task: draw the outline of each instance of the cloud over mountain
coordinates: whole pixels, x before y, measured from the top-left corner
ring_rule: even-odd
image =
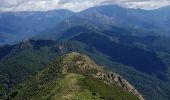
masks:
[[[151,9],[158,8],[164,6],[170,5],[170,1],[168,0],[0,0],[0,11],[43,11],[55,9],[68,9],[74,11],[78,11],[91,7],[99,5],[108,4],[117,4],[126,7],[134,8]]]

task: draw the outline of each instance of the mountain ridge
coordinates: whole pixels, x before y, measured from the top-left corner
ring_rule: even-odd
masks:
[[[90,91],[93,91],[91,96],[94,98],[102,99],[113,99],[124,98],[132,100],[132,99],[136,100],[135,95],[140,100],[144,100],[143,96],[137,92],[137,90],[121,77],[118,75],[112,72],[110,79],[112,82],[110,80],[110,82],[103,78],[108,77],[110,77],[106,74],[107,76],[104,75],[105,71],[100,67],[93,62],[88,56],[83,55],[76,52],[71,52],[73,53],[66,54],[58,58],[54,63],[49,65],[46,69],[42,71],[35,76],[34,76],[33,80],[37,80],[36,81],[32,81],[28,80],[27,82],[23,84],[23,88],[22,90],[22,85],[17,88],[16,89],[11,95],[11,100],[23,99],[30,98],[28,99],[35,100],[38,96],[39,100],[40,100],[44,98],[48,99],[53,100],[56,98],[60,98],[62,100],[66,99],[69,100],[76,98],[78,99],[77,96],[80,96],[85,93],[80,94],[76,94],[76,97],[74,97],[74,93],[79,90],[76,84],[79,84],[80,90],[83,91],[87,89]],[[77,75],[82,77],[83,83],[74,83],[74,81],[73,80],[65,83],[63,84],[68,84],[73,85],[66,88],[68,88],[67,92],[63,92],[64,86],[63,89],[59,91],[54,94],[53,90],[48,90],[49,86],[54,85],[55,80],[61,80],[58,82],[63,81],[60,79],[67,77],[67,76],[71,78],[72,77],[76,76],[77,78]],[[106,92],[106,94],[102,94],[97,90],[93,90],[93,87],[84,87],[89,85],[91,81],[94,82],[94,80],[98,81],[99,83],[106,87],[102,87],[103,88],[107,88],[108,85],[111,89],[113,84],[117,84],[113,86],[118,88],[118,90],[115,90],[115,91],[119,91],[121,95],[118,96],[118,92],[114,92],[114,91],[114,89],[113,89],[113,93],[111,97],[107,96],[107,90],[102,92]],[[84,80],[83,77],[87,77],[89,81]],[[124,88],[125,89],[120,89],[120,91],[118,87]],[[33,91],[30,94],[29,91]],[[43,93],[42,91],[47,91]],[[60,95],[56,94],[57,93],[61,94]],[[132,93],[134,96],[130,95]],[[129,91],[130,92],[125,92],[125,91]],[[98,84],[94,84],[97,85],[98,88]],[[75,79],[78,81],[80,80]],[[119,84],[119,86],[117,87],[118,84]],[[88,96],[89,96],[89,92],[88,95],[86,94]],[[27,97],[23,96],[26,95]],[[92,97],[91,99],[88,100],[92,100]],[[92,78],[93,80],[90,79]],[[97,79],[99,78],[100,80]],[[86,84],[85,86],[83,85]]]

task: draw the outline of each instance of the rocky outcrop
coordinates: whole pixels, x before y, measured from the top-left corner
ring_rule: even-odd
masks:
[[[112,83],[116,84],[121,87],[125,90],[126,90],[131,93],[138,97],[139,99],[140,100],[145,100],[141,94],[127,81],[121,77],[121,76],[117,74],[112,72],[108,73],[107,73],[100,72],[96,73],[95,77],[106,80],[108,83]]]
[[[20,48],[22,49],[27,48],[32,48],[32,46],[29,40],[27,39],[23,41],[22,40]]]

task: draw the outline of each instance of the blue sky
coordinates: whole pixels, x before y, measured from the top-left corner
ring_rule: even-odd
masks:
[[[87,8],[99,5],[116,4],[120,5],[121,6],[132,8],[152,9],[158,8],[164,6],[170,5],[170,0],[0,0],[0,11],[43,11],[57,9],[66,9],[74,11],[80,11]]]

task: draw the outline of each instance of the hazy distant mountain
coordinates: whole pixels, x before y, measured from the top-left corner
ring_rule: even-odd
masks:
[[[79,13],[79,17],[80,16],[89,20],[100,23],[104,24],[115,25],[123,27],[133,28],[138,29],[142,29],[152,31],[160,31],[158,32],[164,33],[165,28],[168,32],[169,30],[170,23],[169,25],[170,19],[170,15],[168,12],[170,11],[169,7],[160,8],[160,9],[151,10],[133,9],[128,8],[124,8],[114,5],[108,5],[106,6],[101,6],[90,8]]]
[[[0,16],[0,33],[1,39],[0,37],[1,44],[7,42],[14,42],[27,38],[33,37],[38,34],[41,34],[35,37],[37,38],[44,39],[52,39],[54,40],[58,38],[66,31],[70,28],[76,26],[86,26],[106,30],[111,28],[109,27],[115,26],[127,29],[140,36],[141,35],[166,35],[170,32],[169,28],[170,24],[170,16],[169,11],[170,11],[169,7],[159,8],[161,9],[149,10],[135,9],[125,8],[115,5],[109,5],[105,6],[99,6],[90,8],[80,12],[75,13],[65,10],[48,11],[44,12],[23,12],[5,13],[1,13]]]
[[[54,11],[34,12],[13,12],[1,13],[0,16],[0,44],[5,43],[11,43],[21,41],[21,40],[29,38],[38,34],[56,25],[62,21],[66,18],[71,17],[69,16],[73,15],[73,12],[66,10],[54,10]]]
[[[132,31],[132,33],[139,36],[148,35],[169,35],[170,29],[169,31],[170,23],[169,25],[170,19],[170,15],[168,12],[170,11],[169,7],[160,8],[160,9],[151,10],[133,9],[127,8],[123,8],[119,6],[115,5],[108,5],[106,6],[99,6],[90,8],[80,12],[76,13],[72,16],[63,21],[58,25],[47,31],[42,34],[41,35],[42,38],[51,39],[56,39],[62,35],[62,33],[63,33],[69,29],[69,28],[77,26],[83,26],[90,27],[102,30],[107,30],[114,26],[126,29],[130,31]]]

